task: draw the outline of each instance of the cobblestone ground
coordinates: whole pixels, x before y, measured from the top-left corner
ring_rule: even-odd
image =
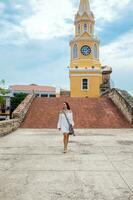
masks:
[[[70,136],[69,149],[68,154],[63,154],[62,136],[61,133],[56,130],[37,130],[20,129],[15,132],[0,139],[0,200],[133,200],[133,129],[114,129],[116,130],[108,129],[94,129],[76,130],[76,137]]]

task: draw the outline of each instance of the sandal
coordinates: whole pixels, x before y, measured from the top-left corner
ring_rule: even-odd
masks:
[[[65,148],[63,153],[67,153],[67,148],[66,150]]]

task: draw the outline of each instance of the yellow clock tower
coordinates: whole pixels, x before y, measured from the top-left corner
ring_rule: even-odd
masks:
[[[75,34],[74,38],[70,42],[71,52],[70,73],[70,83],[71,97],[99,97],[100,95],[100,86],[102,82],[102,73],[101,64],[99,58],[99,46],[100,42],[98,38],[94,35],[94,27],[95,23],[94,16],[90,9],[90,7],[89,0],[80,0],[80,4],[79,9],[76,15],[75,16]]]

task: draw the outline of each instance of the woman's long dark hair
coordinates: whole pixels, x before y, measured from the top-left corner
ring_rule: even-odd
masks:
[[[70,108],[70,104],[69,106],[68,102],[63,102],[67,105],[67,109],[70,110],[72,110]]]

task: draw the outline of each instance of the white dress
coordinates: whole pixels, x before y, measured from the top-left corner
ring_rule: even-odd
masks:
[[[58,130],[60,128],[63,134],[64,133],[69,133],[69,126],[65,116],[63,112],[61,110],[60,112],[57,126]],[[74,126],[73,115],[72,111],[63,111],[65,112],[70,123],[71,124]]]

